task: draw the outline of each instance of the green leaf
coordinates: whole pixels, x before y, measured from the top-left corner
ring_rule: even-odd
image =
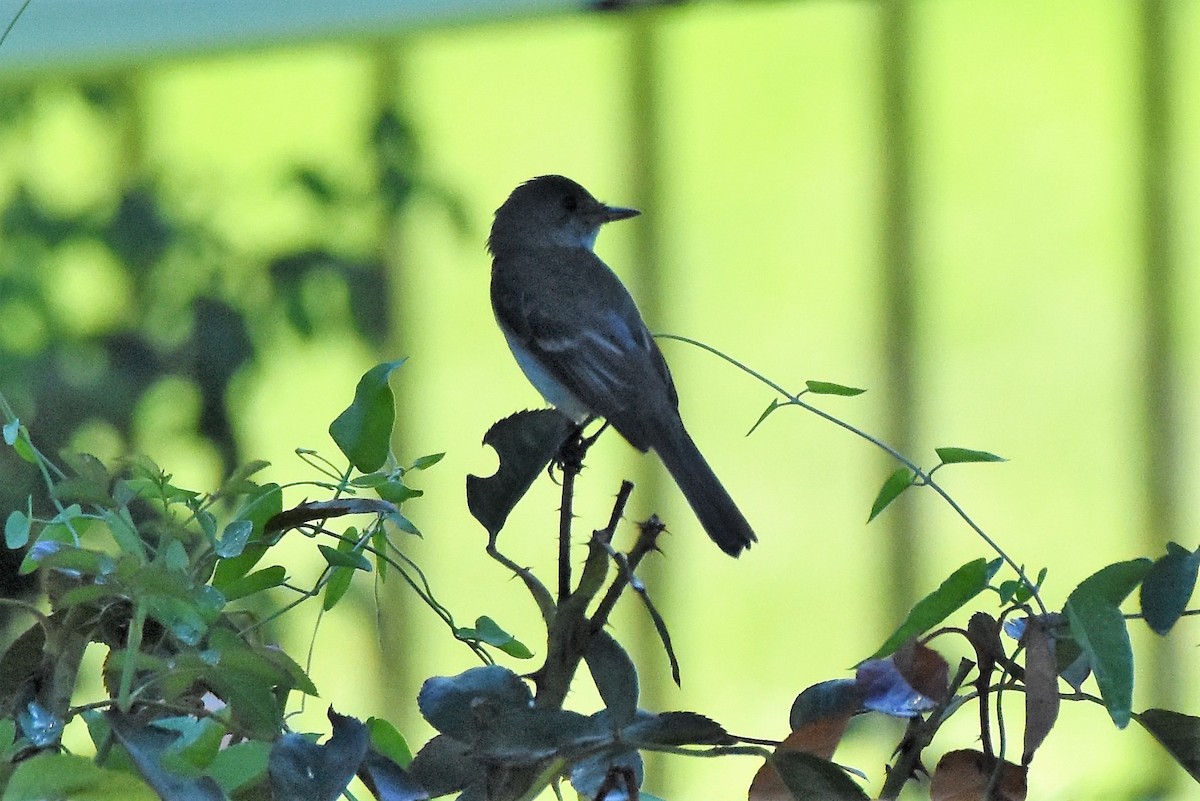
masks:
[[[1108,565],[1082,582],[1069,596],[1064,609],[1074,638],[1087,656],[1110,717],[1119,728],[1125,728],[1131,717],[1133,678],[1133,655],[1127,628],[1119,606],[1145,576],[1152,564],[1149,559],[1138,559]]]
[[[571,429],[571,423],[561,414],[551,409],[518,412],[495,423],[484,437],[484,444],[494,448],[499,458],[499,469],[490,477],[468,476],[466,480],[468,507],[473,517],[493,536],[499,533],[512,509],[559,451]]]
[[[849,397],[857,396],[866,392],[867,390],[825,381],[809,380],[806,384],[808,391],[814,394],[823,395],[831,395]]]
[[[255,593],[281,585],[286,579],[286,568],[276,565],[261,569],[250,574],[222,585],[219,589],[229,602],[249,596]]]
[[[1164,709],[1149,709],[1141,713],[1134,715],[1134,719],[1146,729],[1196,781],[1200,782],[1200,718]]]
[[[31,525],[31,520],[22,510],[15,510],[7,518],[4,531],[6,546],[11,549],[18,549],[27,544],[30,535]]]
[[[102,513],[102,519],[109,529],[114,540],[121,552],[133,555],[143,562],[147,560],[145,545],[134,523],[127,506],[115,511],[106,508]]]
[[[986,588],[989,581],[1000,567],[1000,559],[989,563],[983,557],[965,564],[952,573],[939,587],[914,605],[905,620],[875,653],[868,659],[878,659],[886,657],[895,652],[904,643],[936,626]]]
[[[370,717],[366,722],[370,737],[371,745],[383,755],[405,768],[411,763],[413,756],[405,738],[389,721],[376,717]]]
[[[420,457],[413,462],[411,469],[418,470],[425,470],[441,461],[446,454],[443,452]]]
[[[778,409],[789,404],[773,398],[768,405],[760,415],[759,417],[747,432],[745,436],[750,436],[767,418],[771,414]]]
[[[227,497],[251,493],[258,487],[248,479],[252,476],[270,466],[270,462],[259,460],[254,460],[235,469],[233,473],[227,478],[218,491],[217,497]]]
[[[360,472],[371,473],[384,465],[390,450],[390,438],[395,418],[395,399],[387,380],[391,373],[404,363],[402,359],[379,364],[363,375],[356,388],[354,400],[330,425],[329,433],[343,453]]]
[[[889,476],[881,488],[874,501],[867,522],[871,521],[902,493],[912,485],[915,474],[907,468],[899,468]]]
[[[990,462],[1003,462],[1008,460],[1005,458],[989,452],[958,447],[941,447],[934,450],[943,464]]]
[[[334,608],[351,586],[356,570],[350,567],[342,566],[332,567],[326,582],[322,604],[324,610],[328,611]]]
[[[38,464],[37,454],[31,446],[27,430],[20,424],[19,420],[14,419],[3,426],[3,438],[6,444],[13,447],[18,456],[23,460],[31,464]]]
[[[1167,554],[1155,561],[1143,580],[1140,592],[1140,602],[1145,621],[1153,631],[1164,636],[1178,620],[1186,608],[1194,592],[1200,566],[1200,552],[1189,551],[1170,541],[1167,546]]]
[[[373,569],[369,561],[359,550],[350,550],[354,547],[353,540],[343,540],[343,545],[349,545],[344,549],[340,547],[336,549],[324,544],[319,544],[318,549],[330,565],[336,567],[346,567],[369,572]]]
[[[399,480],[389,480],[374,486],[375,491],[382,499],[398,506],[409,499],[421,496],[423,492],[409,487]]]
[[[399,529],[407,533],[417,536],[422,536],[420,530],[409,519],[399,512],[392,512],[386,516],[386,519]]]
[[[500,627],[494,620],[486,616],[482,616],[477,619],[474,628],[461,627],[455,630],[455,635],[458,639],[479,641],[497,648],[510,655],[522,659],[531,658],[533,654],[526,646]]]
[[[243,505],[236,518],[250,520],[255,530],[241,555],[219,561],[212,580],[213,585],[220,588],[246,575],[268,550],[268,542],[263,539],[264,524],[282,510],[282,491],[278,484],[268,484],[260,487]]]
[[[268,758],[272,744],[268,742],[249,740],[230,745],[220,751],[207,768],[207,772],[217,783],[225,793],[229,794],[265,775],[267,771]]]
[[[127,773],[98,767],[91,759],[68,754],[41,754],[18,764],[4,788],[3,801],[45,801],[49,799],[69,799],[73,801],[159,801],[159,796],[145,784]]]
[[[239,556],[244,550],[253,530],[253,522],[243,519],[233,521],[226,526],[222,534],[221,540],[216,544],[215,553],[222,558],[231,558]]]
[[[17,440],[20,428],[20,423],[19,419],[13,419],[4,425],[2,430],[4,442],[11,447]]]

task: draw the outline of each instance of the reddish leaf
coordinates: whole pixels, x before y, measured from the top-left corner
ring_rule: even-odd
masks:
[[[1055,647],[1055,641],[1043,617],[1032,617],[1028,622],[1023,639],[1026,653],[1025,667],[1026,715],[1022,764],[1029,765],[1035,752],[1053,727],[1058,715],[1060,703]]]
[[[1027,792],[1026,768],[1005,762],[995,792],[991,799],[987,799],[987,790],[996,762],[995,758],[973,750],[959,750],[946,753],[939,762],[932,776],[930,787],[930,801],[1025,801]]]
[[[303,523],[354,514],[390,514],[397,511],[396,506],[388,501],[363,498],[345,498],[331,501],[304,502],[291,509],[280,512],[266,521],[265,532],[270,533],[297,527]]]
[[[912,687],[922,694],[938,702],[943,702],[948,698],[949,682],[948,664],[942,656],[932,649],[915,641],[911,641],[899,649],[892,657],[899,672]]]

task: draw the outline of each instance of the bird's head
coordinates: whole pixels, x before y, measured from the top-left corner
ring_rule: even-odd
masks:
[[[640,212],[635,209],[609,206],[599,201],[579,184],[563,176],[548,175],[532,179],[518,186],[496,212],[488,242],[489,250],[494,254],[511,247],[545,246],[578,247],[592,249],[601,226],[605,223],[637,216]]]

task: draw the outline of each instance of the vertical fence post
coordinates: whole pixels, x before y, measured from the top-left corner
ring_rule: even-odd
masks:
[[[1181,536],[1177,498],[1180,484],[1180,439],[1178,337],[1178,283],[1174,243],[1172,152],[1173,115],[1171,106],[1172,58],[1171,13],[1169,0],[1142,0],[1136,34],[1139,64],[1141,173],[1141,309],[1143,338],[1140,344],[1141,381],[1142,487],[1145,509],[1142,549],[1149,555],[1161,554],[1167,540],[1179,541]],[[1186,707],[1178,674],[1181,668],[1180,637],[1171,637],[1151,643],[1148,674],[1153,682],[1152,703],[1173,708]],[[1177,769],[1167,760],[1159,758],[1144,781],[1161,789],[1179,777]]]
[[[878,286],[881,297],[882,326],[880,331],[887,405],[886,438],[904,453],[912,454],[916,438],[915,411],[917,402],[915,386],[916,295],[913,244],[912,143],[910,53],[910,0],[881,0],[878,50],[881,87],[881,167],[882,171],[880,277]],[[918,563],[916,551],[916,523],[914,507],[902,501],[888,509],[885,595],[894,610],[892,617],[898,620],[916,599],[910,567]]]

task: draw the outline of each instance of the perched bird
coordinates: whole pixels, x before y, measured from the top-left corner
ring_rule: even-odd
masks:
[[[492,254],[491,299],[496,319],[522,371],[548,402],[579,426],[596,417],[603,418],[640,451],[655,450],[712,540],[725,552],[735,557],[758,538],[686,431],[679,414],[677,393],[667,366],[634,301],[615,273],[592,250],[602,224],[639,215],[638,210],[604,205],[573,180],[550,174],[519,185],[496,212],[487,246]]]

